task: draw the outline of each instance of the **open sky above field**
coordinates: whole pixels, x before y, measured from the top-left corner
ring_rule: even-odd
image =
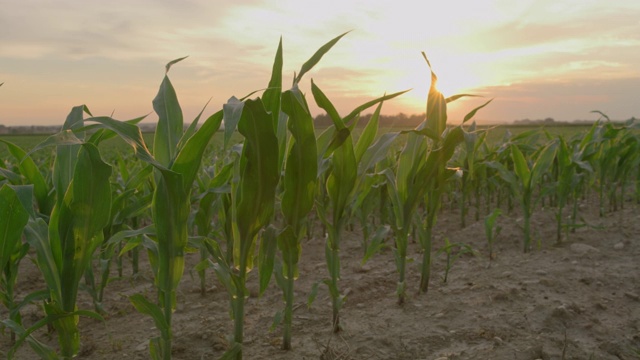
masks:
[[[244,1],[192,0],[81,1],[77,0],[0,0],[0,89],[0,125],[61,124],[73,105],[86,104],[95,115],[110,115],[123,120],[152,112],[151,102],[162,79],[167,61],[190,55],[169,72],[185,113],[185,121],[191,121],[208,99],[213,98],[206,114],[218,110],[231,95],[239,96],[266,87],[279,38],[283,37],[285,86],[289,86],[294,72],[323,44],[343,32],[353,30],[333,48],[303,82],[307,93],[310,77],[327,93],[343,115],[362,102],[383,94],[413,88],[411,92],[385,104],[383,113],[423,113],[429,81],[428,69],[420,53],[425,50],[439,79],[439,88],[447,96],[466,91],[496,99],[476,116],[479,121],[495,122],[552,117],[557,120],[596,119],[590,110],[601,110],[614,119],[640,118],[640,0],[471,0],[450,2],[385,0],[357,1],[248,0]],[[480,98],[452,103],[449,113],[453,122],[462,118],[466,112],[484,101]]]

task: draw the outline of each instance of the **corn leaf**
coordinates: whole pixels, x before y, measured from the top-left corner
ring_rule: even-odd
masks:
[[[427,100],[427,108],[426,112],[427,118],[427,127],[437,134],[441,135],[444,131],[446,127],[447,115],[446,106],[446,102],[443,95],[437,88],[437,77],[433,71],[430,63],[424,52],[422,54],[429,67],[431,75],[431,83]]]
[[[186,143],[177,156],[171,168],[172,171],[182,175],[183,187],[183,192],[189,192],[192,186],[202,161],[202,157],[211,138],[219,128],[221,124],[223,116],[223,112],[219,111],[212,115],[205,121],[201,127]]]
[[[373,167],[382,160],[386,158],[388,151],[390,147],[394,142],[396,138],[401,134],[396,132],[396,133],[389,132],[380,136],[380,137],[373,145],[369,146],[363,154],[361,159],[358,163],[358,173],[363,174]]]
[[[299,83],[302,77],[317,64],[326,53],[344,36],[349,32],[345,32],[330,41],[317,50],[311,58],[306,62],[302,66],[298,74],[294,80],[294,85]]]
[[[156,160],[165,167],[170,167],[172,162],[176,155],[177,145],[183,133],[183,118],[182,111],[177,99],[175,91],[168,77],[169,76],[165,76],[157,94],[153,101],[153,107],[159,118],[154,138],[153,150],[153,154]],[[168,71],[169,64],[168,63],[167,68]]]
[[[511,151],[512,157],[514,164],[514,169],[517,176],[520,180],[525,190],[529,189],[531,185],[531,172],[528,165],[527,161],[524,156],[520,150],[516,145],[511,145]]]
[[[160,294],[159,298],[161,307],[175,307],[175,291],[184,271],[184,252],[188,238],[188,228],[187,224],[190,212],[189,190],[184,189],[182,175],[171,172],[164,172],[158,181],[152,203],[152,215],[156,230],[158,249],[158,269],[157,284]],[[170,303],[166,302],[170,299]]]
[[[275,199],[275,191],[279,180],[278,157],[278,145],[276,135],[272,125],[270,114],[266,112],[262,102],[259,98],[255,100],[247,100],[238,127],[239,132],[245,137],[241,161],[241,178],[238,188],[237,221],[239,232],[239,238],[234,239],[234,263],[240,264],[240,256],[246,261],[247,269],[251,269],[252,261],[250,254],[255,244],[254,239],[260,229],[270,222],[274,209]]]
[[[321,108],[326,111],[328,115],[332,120],[334,124],[336,130],[339,132],[346,128],[344,122],[335,108],[335,107],[324,93],[312,80],[311,84],[312,88],[312,93],[317,105]]]
[[[263,102],[266,110],[271,113],[273,127],[277,130],[280,119],[281,100],[282,88],[282,79],[283,57],[282,38],[281,36],[275,57],[272,69],[271,77],[268,86],[263,95]],[[279,138],[279,143],[282,143],[282,139]]]
[[[24,229],[29,219],[29,216],[15,190],[5,183],[0,189],[0,269],[4,269],[10,260],[12,255],[20,244],[21,237]]]
[[[18,162],[18,168],[21,174],[25,177],[28,182],[34,186],[34,195],[38,204],[39,210],[42,214],[49,215],[53,205],[52,200],[49,196],[49,188],[45,180],[38,167],[32,159],[25,151],[18,146],[10,142],[0,138],[0,142],[6,143],[8,149],[11,154]]]
[[[36,250],[37,262],[39,268],[51,293],[52,299],[59,303],[61,302],[61,292],[59,268],[55,260],[49,244],[48,229],[47,223],[42,218],[38,218],[29,221],[28,225],[25,229],[25,236],[29,244]]]
[[[230,140],[232,136],[236,129],[238,123],[242,114],[242,111],[244,106],[244,102],[239,100],[233,95],[223,106],[224,120],[224,149],[228,149]]]
[[[284,190],[281,207],[287,223],[293,226],[295,231],[299,231],[299,222],[305,218],[313,206],[315,194],[317,174],[317,148],[312,117],[305,104],[301,103],[294,92],[299,91],[297,88],[284,93],[282,101],[283,111],[289,115],[288,127],[293,137],[293,142],[287,158],[284,179]]]
[[[366,150],[371,146],[377,135],[378,128],[379,122],[379,117],[383,102],[380,102],[377,107],[361,134],[356,144],[355,151],[356,160],[359,164]]]
[[[492,100],[489,100],[483,104],[475,108],[467,114],[465,116],[462,122],[463,124],[470,120],[470,119],[474,117],[477,112],[478,111],[488,105],[494,99],[490,99]]]
[[[367,109],[376,104],[392,99],[405,93],[411,90],[406,90],[398,92],[389,95],[385,95],[376,99],[367,102],[357,107],[353,110],[348,115],[343,118],[343,123],[351,125],[351,122],[358,117],[361,112]]]
[[[144,314],[151,316],[154,321],[157,328],[163,333],[169,333],[169,326],[160,307],[146,299],[142,294],[136,294],[129,297],[130,302],[133,304],[137,311]]]
[[[270,281],[274,266],[275,254],[278,243],[276,231],[275,227],[269,226],[264,232],[261,239],[258,259],[259,271],[259,280],[260,288],[259,292],[261,296],[266,289]]]
[[[535,162],[532,167],[531,174],[531,186],[535,185],[545,172],[547,172],[556,157],[556,153],[558,145],[557,142],[553,141],[542,149]]]
[[[97,149],[94,145],[88,143],[83,145],[79,153],[72,181],[60,207],[57,230],[60,243],[56,244],[52,242],[52,247],[59,246],[65,260],[60,271],[61,286],[63,294],[62,308],[66,311],[74,311],[78,285],[79,281],[91,259],[94,250],[102,241],[102,230],[107,224],[109,219],[111,202],[111,190],[109,180],[111,173],[111,167],[103,162]]]

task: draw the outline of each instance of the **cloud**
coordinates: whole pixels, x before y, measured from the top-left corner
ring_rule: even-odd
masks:
[[[497,86],[477,89],[477,93],[496,99],[478,114],[477,118],[487,122],[507,122],[519,119],[543,119],[549,117],[563,121],[570,121],[580,119],[593,119],[594,115],[589,112],[593,110],[599,110],[609,115],[612,119],[625,120],[634,116],[640,118],[640,106],[636,103],[637,91],[640,87],[640,77],[620,79],[587,79],[567,81],[559,80],[525,82],[506,86]],[[466,105],[471,101],[462,101]]]

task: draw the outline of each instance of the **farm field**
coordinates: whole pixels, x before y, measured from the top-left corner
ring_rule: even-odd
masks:
[[[436,257],[433,286],[425,296],[410,286],[407,304],[398,307],[395,296],[396,279],[391,251],[387,249],[362,266],[360,230],[348,231],[341,256],[343,267],[342,283],[347,299],[344,309],[344,332],[334,336],[331,330],[330,298],[323,288],[310,309],[306,303],[313,283],[325,277],[327,272],[319,223],[314,229],[312,238],[304,241],[295,301],[293,351],[282,351],[279,330],[269,331],[275,312],[283,307],[281,291],[273,283],[261,298],[256,296],[258,286],[254,275],[248,285],[251,295],[247,302],[245,357],[249,359],[271,358],[280,359],[561,359],[564,351],[565,359],[636,359],[640,341],[640,310],[638,293],[640,274],[638,236],[640,232],[640,214],[636,205],[629,202],[624,210],[599,218],[595,201],[583,203],[586,221],[598,229],[581,228],[563,245],[554,247],[553,215],[543,210],[533,218],[537,248],[527,255],[520,250],[522,220],[517,211],[498,220],[503,229],[496,242],[496,258],[488,269],[487,247],[482,222],[475,222],[460,230],[456,210],[445,210],[440,219],[434,246],[441,247],[445,235],[452,241],[470,244],[478,256],[464,256],[454,264],[446,284],[441,281],[446,260],[442,254]],[[150,318],[137,312],[127,297],[137,293],[154,294],[151,269],[143,262],[140,275],[132,279],[130,266],[124,268],[124,277],[110,282],[105,303],[108,314],[105,323],[81,317],[82,344],[79,359],[148,359],[148,336],[156,330]],[[173,359],[219,358],[227,347],[232,325],[228,311],[228,296],[214,277],[208,278],[206,295],[200,295],[198,275],[191,270],[184,277],[178,290],[178,307],[174,317],[175,335]],[[43,286],[40,274],[31,262],[24,261],[17,288],[20,296]],[[40,319],[41,310],[33,305],[24,310],[25,323]],[[15,356],[19,359],[38,359],[25,345]],[[418,267],[414,262],[409,268],[408,280],[415,284],[419,278]],[[92,308],[91,297],[81,293],[78,308]],[[37,337],[54,347],[56,338],[42,333]],[[198,261],[198,254],[189,254],[187,260],[189,270]],[[9,336],[1,336],[0,349],[9,348]]]
[[[125,122],[106,117],[93,117],[85,106],[73,107],[59,133],[47,138],[3,137],[0,182],[0,353],[10,359],[47,359],[261,359],[632,359],[640,356],[640,244],[640,137],[637,120],[614,124],[605,116],[588,127],[488,129],[479,127],[471,119],[492,101],[479,102],[456,126],[447,122],[447,104],[467,95],[445,97],[436,87],[437,77],[432,70],[426,119],[413,129],[382,130],[379,120],[383,103],[402,95],[400,91],[368,101],[343,117],[325,93],[311,81],[311,94],[303,94],[298,86],[303,77],[344,34],[323,45],[296,73],[291,90],[282,89],[282,46],[278,48],[269,85],[260,96],[241,100],[233,97],[219,111],[185,128],[176,92],[166,74],[152,103],[159,120],[155,134],[142,134],[135,119]],[[333,125],[316,130],[306,97],[326,111]],[[356,128],[359,116],[370,108],[376,109],[363,126]],[[168,62],[165,70],[180,62],[183,58]]]
[[[533,250],[526,254],[521,251],[523,218],[518,207],[500,217],[497,223],[502,229],[494,243],[495,258],[489,267],[489,253],[483,220],[489,210],[480,210],[480,221],[474,221],[474,209],[466,216],[467,227],[460,227],[460,210],[453,198],[442,206],[434,236],[433,249],[441,249],[445,240],[468,245],[475,254],[464,254],[452,265],[446,284],[442,281],[446,266],[445,253],[434,255],[432,286],[427,294],[418,294],[417,288],[409,286],[406,303],[399,307],[395,293],[397,280],[394,269],[393,244],[388,238],[381,252],[362,265],[362,228],[357,224],[346,232],[340,254],[342,266],[341,285],[346,298],[342,319],[343,331],[336,335],[331,332],[330,296],[323,286],[310,308],[307,301],[313,285],[327,277],[321,222],[314,215],[311,234],[303,240],[299,277],[296,282],[292,351],[283,351],[280,327],[271,328],[275,313],[283,308],[282,293],[273,282],[261,297],[256,273],[249,277],[244,350],[246,358],[314,359],[467,359],[482,358],[505,359],[635,359],[640,345],[639,283],[640,275],[638,236],[640,232],[640,212],[631,191],[622,208],[600,217],[597,194],[592,191],[578,204],[586,226],[579,228],[558,246],[555,241],[555,218],[552,208],[539,207],[532,218]],[[141,293],[153,297],[153,275],[146,256],[141,252],[140,272],[133,276],[129,257],[125,256],[122,278],[113,265],[103,301],[106,313],[104,322],[88,318],[80,318],[82,345],[78,358],[95,359],[148,358],[148,337],[156,330],[152,319],[136,311],[127,297]],[[232,323],[228,310],[228,295],[212,273],[207,274],[205,294],[201,294],[198,275],[194,268],[199,261],[199,253],[193,252],[186,256],[186,273],[177,289],[178,298],[174,321],[173,359],[220,358],[229,346]],[[15,296],[20,298],[45,286],[38,268],[30,261],[22,261]],[[414,239],[409,245],[410,260],[407,271],[408,284],[419,282],[419,248]],[[41,319],[40,305],[28,305],[22,311],[25,325]],[[92,297],[80,290],[77,308],[92,309]],[[40,329],[37,338],[55,348],[57,337]],[[23,346],[15,356],[19,359],[38,359],[28,346]],[[111,156],[109,149],[127,150],[117,139],[111,139],[117,146],[102,144],[105,159]],[[21,138],[23,148],[29,149],[45,137],[34,136],[30,142]],[[0,339],[0,349],[10,349],[10,338],[6,332]]]

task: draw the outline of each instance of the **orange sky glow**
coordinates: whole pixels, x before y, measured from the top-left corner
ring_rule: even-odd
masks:
[[[430,72],[420,52],[425,50],[439,79],[438,86],[445,96],[463,93],[483,95],[486,99],[470,98],[450,104],[450,120],[459,121],[468,111],[490,98],[496,99],[475,116],[479,123],[509,122],[516,119],[553,117],[557,120],[596,119],[590,110],[599,110],[618,120],[640,117],[640,2],[635,0],[603,1],[577,0],[472,0],[452,2],[416,1],[281,1],[251,0],[234,2],[189,0],[152,0],[103,2],[70,0],[0,0],[0,84],[0,125],[59,125],[73,106],[85,103],[95,115],[111,115],[122,121],[152,112],[151,104],[164,74],[164,66],[169,60],[190,55],[169,72],[188,122],[211,97],[207,115],[220,109],[230,96],[242,96],[267,86],[278,41],[283,37],[285,86],[290,84],[294,72],[322,45],[339,34],[351,30],[303,80],[303,90],[309,93],[310,78],[327,94],[344,116],[357,105],[384,94],[409,89],[414,90],[383,105],[385,114],[418,114],[424,112]],[[314,114],[322,112],[312,105]],[[148,121],[157,119],[152,113]]]

